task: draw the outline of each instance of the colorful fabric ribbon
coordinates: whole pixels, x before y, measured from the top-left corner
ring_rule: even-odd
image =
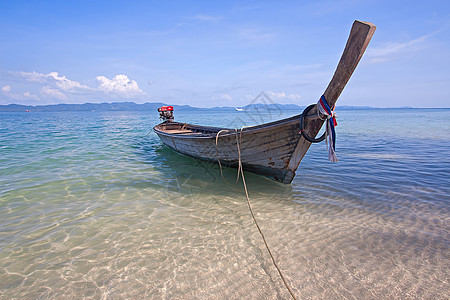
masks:
[[[331,109],[323,94],[317,103],[318,113],[328,116],[327,117],[326,129],[327,137],[327,145],[329,160],[332,162],[337,162],[339,161],[336,155],[335,150],[335,142],[336,138],[335,127],[337,124],[334,110]]]

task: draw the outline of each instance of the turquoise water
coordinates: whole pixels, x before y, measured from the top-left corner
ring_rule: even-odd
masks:
[[[58,112],[0,113],[0,299],[90,298],[97,299],[285,299],[290,298],[272,264],[248,211],[242,183],[228,185],[221,178],[217,166],[179,155],[166,148],[150,130],[158,121],[156,112]],[[335,165],[327,161],[325,144],[313,145],[303,161],[292,184],[284,185],[247,172],[246,179],[254,212],[283,273],[295,294],[301,299],[410,299],[449,299],[450,293],[448,288],[450,257],[450,132],[449,109],[389,109],[389,110],[338,111],[337,152],[340,162]],[[299,112],[256,112],[250,116],[244,112],[194,112],[175,112],[176,120],[208,125],[239,127],[289,116]],[[224,176],[231,182],[236,175],[236,169],[224,169]]]

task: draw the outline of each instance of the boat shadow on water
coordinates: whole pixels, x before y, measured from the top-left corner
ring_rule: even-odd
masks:
[[[195,194],[209,194],[217,196],[238,197],[245,196],[241,176],[236,183],[238,169],[222,166],[222,177],[218,163],[208,162],[177,153],[162,144],[157,146],[153,150],[153,161],[156,162],[163,176],[168,179],[168,188],[177,191],[185,190]],[[261,198],[266,194],[269,195],[277,194],[285,199],[292,196],[293,191],[291,185],[285,185],[265,177],[248,172],[244,171],[245,179],[250,193]]]

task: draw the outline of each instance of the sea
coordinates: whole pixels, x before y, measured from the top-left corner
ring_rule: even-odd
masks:
[[[177,154],[162,144],[151,128],[160,122],[156,111],[102,111],[32,112],[0,112],[0,299],[290,299],[290,294],[280,278],[250,214],[241,178],[236,184],[237,170],[224,167],[222,179],[218,165]],[[325,143],[313,144],[300,165],[293,183],[286,185],[246,171],[245,176],[251,206],[276,262],[296,299],[450,299],[450,109],[402,109],[338,110],[336,150],[340,162],[330,163]],[[290,110],[221,111],[207,110],[175,111],[175,119],[181,122],[236,128],[267,122],[301,113]]]

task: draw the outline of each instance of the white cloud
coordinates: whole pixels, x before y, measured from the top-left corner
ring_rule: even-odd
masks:
[[[69,92],[72,100],[75,93],[76,94],[89,96],[89,98],[95,97],[99,99],[104,98],[106,93],[110,99],[113,96],[126,98],[146,95],[139,87],[136,81],[130,79],[125,75],[117,75],[110,79],[104,76],[97,76],[98,85],[95,87],[91,87],[74,80],[69,79],[65,76],[61,75],[57,72],[41,73],[35,71],[31,72],[22,72],[24,71],[12,73],[26,81],[38,83],[41,95],[53,98],[64,100],[68,99]],[[3,93],[8,93],[12,89],[8,86],[6,86],[2,88]],[[26,95],[31,99],[35,99],[39,97],[30,93]]]
[[[30,93],[30,92],[27,92],[23,93],[23,94],[25,98],[25,99],[30,100],[40,100],[40,98],[36,95]]]
[[[21,100],[19,101],[26,100],[39,100],[40,98],[36,95],[32,94],[29,92],[25,92],[21,94],[19,93],[11,93],[12,88],[8,85],[2,87],[2,91],[5,96],[11,99],[16,100]]]
[[[43,83],[54,84],[60,89],[64,91],[74,91],[78,89],[90,89],[89,87],[78,82],[69,79],[64,76],[59,76],[58,72],[51,72],[47,74],[39,73],[34,71],[32,72],[18,72],[19,76],[25,78],[25,80],[32,82],[39,82]]]
[[[301,99],[301,95],[295,94],[290,94],[288,95],[284,92],[279,92],[267,91],[266,94],[271,98],[274,100],[283,100],[287,99],[292,100],[297,100]]]
[[[279,98],[285,97],[285,93],[283,92],[277,92],[279,93],[275,92],[269,91],[267,93],[270,97]]]
[[[229,101],[232,101],[232,99],[231,95],[227,94],[223,94],[225,95],[221,95],[221,99]]]
[[[41,94],[55,98],[63,100],[67,99],[67,96],[57,89],[55,89],[49,86],[45,86],[41,88]]]
[[[377,48],[373,47],[368,49],[368,53],[367,54],[369,63],[373,63],[384,62],[388,61],[392,59],[396,56],[402,54],[414,52],[419,50],[423,48],[424,43],[425,43],[429,36],[430,35],[426,35],[403,43],[386,43],[382,46]]]
[[[7,86],[2,87],[2,92],[7,93],[11,91],[11,87],[9,85],[5,85]]]
[[[104,76],[98,76],[96,77],[99,84],[98,89],[106,93],[112,93],[124,97],[131,97],[145,94],[139,87],[136,81],[130,79],[125,75],[117,75],[112,78],[114,79],[109,79]]]
[[[59,88],[63,90],[70,91],[77,89],[89,89],[89,87],[85,85],[78,83],[80,82],[70,80],[65,77],[67,76],[58,76],[58,72],[50,72],[47,76],[56,80],[56,84]]]
[[[17,74],[21,77],[28,81],[33,82],[45,82],[46,80],[47,75],[42,73],[38,73],[34,71],[32,72],[25,72],[21,71],[16,73]]]

